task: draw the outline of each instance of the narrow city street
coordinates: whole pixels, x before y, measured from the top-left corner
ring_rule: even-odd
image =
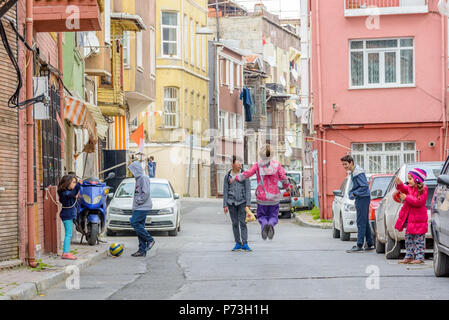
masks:
[[[215,200],[182,201],[183,212],[180,232],[177,237],[170,237],[164,233],[155,233],[156,244],[146,258],[134,258],[129,255],[137,249],[137,238],[131,233],[106,238],[108,242],[119,242],[125,244],[125,252],[118,258],[108,257],[80,273],[80,290],[67,290],[64,282],[43,293],[36,300],[120,299],[143,299],[147,300],[162,299],[226,299],[273,299],[277,300],[328,299],[449,299],[449,278],[435,278],[431,260],[427,260],[425,266],[410,266],[398,265],[396,260],[386,261],[384,256],[374,252],[349,254],[344,251],[354,244],[353,237],[349,243],[332,238],[331,230],[302,227],[290,220],[280,220],[273,241],[263,241],[260,235],[258,222],[249,223],[249,244],[253,252],[232,252],[233,240],[230,219],[222,213],[222,202]],[[372,270],[378,270],[380,278],[377,284]]]

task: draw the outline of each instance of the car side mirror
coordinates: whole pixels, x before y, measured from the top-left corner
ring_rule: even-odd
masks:
[[[449,186],[449,175],[445,175],[447,174],[438,176],[437,180],[438,184],[445,185],[445,186]]]
[[[108,193],[107,197],[110,199],[112,199],[114,195],[114,193],[112,192],[110,193]]]
[[[382,198],[382,190],[378,189],[379,190],[375,190],[371,192],[371,197],[374,199],[378,199]]]
[[[180,199],[180,198],[179,194],[175,193],[174,195],[174,199],[176,200]]]
[[[341,191],[342,190],[334,190],[333,193],[336,197],[343,197],[343,195]]]

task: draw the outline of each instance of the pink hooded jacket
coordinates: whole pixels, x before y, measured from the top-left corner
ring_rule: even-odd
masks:
[[[406,234],[410,234],[414,235],[425,234],[428,232],[428,215],[426,205],[428,190],[426,185],[423,192],[420,196],[417,188],[408,186],[401,184],[397,185],[397,190],[407,195],[403,205],[400,211],[398,219],[395,225],[396,229],[401,232],[405,226],[405,222],[407,222],[406,230]]]
[[[285,171],[281,165],[281,164],[274,160],[264,160],[256,163],[248,170],[236,176],[236,180],[240,182],[250,178],[255,174],[257,175],[257,180],[258,184],[255,194],[256,192],[257,203],[263,205],[275,205],[279,203],[282,197],[278,185],[278,181],[282,182],[284,188],[292,188],[288,181]]]

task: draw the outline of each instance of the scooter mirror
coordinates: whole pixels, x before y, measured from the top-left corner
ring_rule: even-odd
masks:
[[[109,180],[115,178],[115,176],[116,176],[114,172],[110,172],[104,181]]]

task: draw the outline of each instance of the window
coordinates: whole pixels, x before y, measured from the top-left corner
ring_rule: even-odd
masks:
[[[221,81],[221,85],[225,85],[227,82],[226,67],[227,63],[225,59],[221,59],[220,62],[220,67]]]
[[[229,69],[230,79],[229,88],[231,92],[234,90],[234,79],[235,79],[234,77],[235,73],[234,62],[230,61],[230,71]]]
[[[139,68],[143,69],[143,64],[142,57],[143,53],[142,38],[142,31],[138,32],[136,32],[136,64],[137,68]]]
[[[186,62],[190,61],[188,59],[189,55],[188,36],[189,32],[188,19],[187,15],[184,15],[184,33],[183,37],[184,55],[184,61]]]
[[[194,29],[194,22],[191,18],[190,23],[190,61],[191,65],[194,65],[195,59],[195,45],[194,38],[195,34]]]
[[[236,114],[234,113],[230,113],[230,137],[234,139],[238,138],[237,137],[236,131],[237,127],[237,123]]]
[[[174,128],[178,126],[178,93],[179,89],[174,87],[165,87],[164,90],[164,126],[168,128]]]
[[[229,86],[230,82],[230,61],[228,60],[226,60],[226,80],[225,84]]]
[[[407,163],[414,162],[416,158],[416,142],[388,142],[386,143],[366,143],[362,144],[358,143],[352,144],[352,154],[355,163],[363,168],[368,174],[383,173],[394,173],[402,164]]]
[[[235,88],[240,88],[241,86],[240,79],[241,79],[240,75],[241,77],[241,66],[237,64],[236,65],[236,77]]]
[[[350,48],[350,84],[352,88],[389,87],[407,86],[414,85],[414,40],[409,37],[404,39],[366,40],[353,40],[349,42]]]
[[[130,63],[130,53],[129,40],[129,36],[130,32],[126,31],[123,34],[123,63],[125,67],[129,67]]]
[[[236,131],[237,135],[237,139],[242,140],[244,134],[243,127],[242,115],[238,114],[236,116],[236,126],[237,130]]]
[[[105,38],[104,42],[110,44],[111,44],[111,25],[110,20],[111,6],[110,4],[111,0],[105,0],[104,3],[105,24],[105,28],[104,30],[105,34]]]
[[[171,57],[175,56],[179,56],[178,47],[178,14],[175,12],[162,12],[162,24],[161,29],[162,35],[161,33],[162,43],[162,55]]]
[[[199,69],[201,66],[200,58],[201,47],[200,40],[200,35],[198,35],[196,34],[196,30],[198,30],[199,25],[200,24],[196,23],[195,35],[196,41],[196,65]]]
[[[156,76],[156,49],[155,51],[156,45],[155,36],[155,32],[154,28],[151,28],[150,31],[150,73],[152,76]]]
[[[226,122],[225,124],[226,117],[226,113],[222,111],[220,111],[219,114],[219,129],[221,137],[223,137],[225,136],[225,132]]]
[[[207,41],[206,36],[202,36],[202,68],[205,72],[206,68],[207,54],[206,55],[207,49]]]

